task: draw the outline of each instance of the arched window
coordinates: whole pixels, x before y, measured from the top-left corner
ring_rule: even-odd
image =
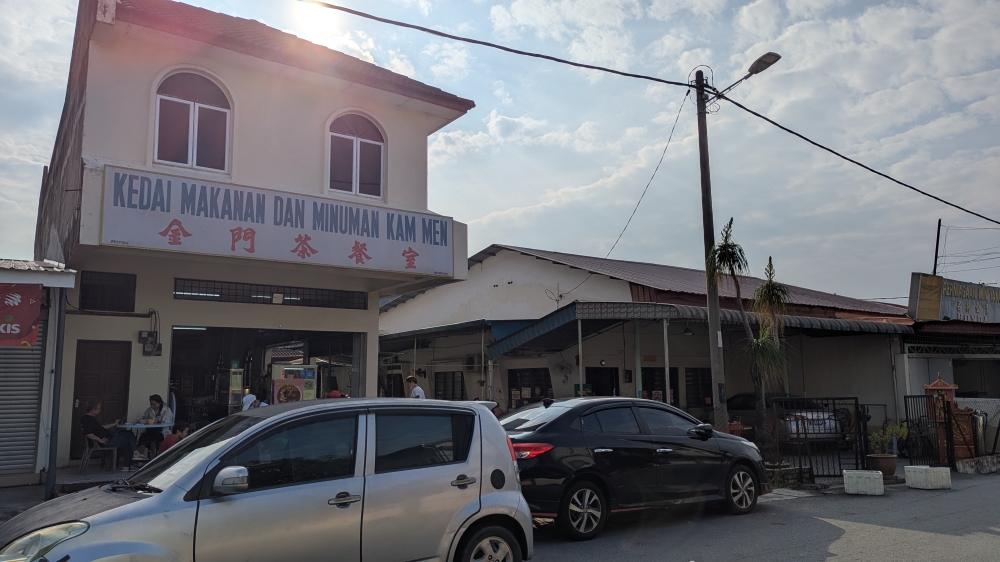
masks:
[[[155,161],[217,171],[227,171],[231,109],[228,98],[214,82],[200,75],[192,73],[177,73],[166,78],[157,89]]]
[[[330,190],[351,193],[374,197],[382,197],[382,180],[384,139],[380,131],[370,120],[355,114],[348,114],[335,119],[330,127]]]

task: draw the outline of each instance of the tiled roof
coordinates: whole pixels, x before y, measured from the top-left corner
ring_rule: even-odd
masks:
[[[706,286],[705,271],[658,264],[609,259],[503,245],[492,245],[469,259],[470,266],[480,262],[504,249],[636,284],[664,291],[701,295],[705,295]],[[903,316],[907,311],[906,307],[891,304],[861,300],[799,287],[787,285],[790,291],[790,304],[830,308],[876,315]],[[744,298],[749,298],[762,280],[754,277],[748,277],[740,284]],[[735,298],[735,290],[730,282],[720,284],[720,297]]]
[[[22,260],[0,259],[0,270],[32,271],[43,272],[73,272],[73,270],[68,270],[64,268],[57,267],[48,263],[43,262]]]
[[[169,0],[118,0],[116,19],[238,52],[266,60],[300,68],[397,94],[457,111],[466,112],[475,107],[475,103],[372,64],[270,27],[257,21],[227,15]]]

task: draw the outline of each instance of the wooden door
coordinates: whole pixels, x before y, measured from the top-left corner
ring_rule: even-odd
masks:
[[[100,421],[104,424],[113,422],[116,418],[126,421],[128,412],[128,396],[130,376],[131,341],[94,341],[78,340],[75,368],[74,403],[72,418],[71,442],[70,455],[72,459],[80,458],[83,449],[82,430],[79,421],[86,413],[88,402],[99,400],[103,403]]]

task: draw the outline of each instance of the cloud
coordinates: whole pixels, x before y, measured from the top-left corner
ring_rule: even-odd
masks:
[[[388,52],[390,59],[386,66],[388,69],[411,78],[416,76],[416,71],[406,55],[398,51],[390,50]]]
[[[429,13],[434,3],[430,0],[393,0],[393,2],[407,6],[416,5],[420,12],[425,16],[429,15]]]
[[[833,8],[845,5],[848,0],[786,0],[785,5],[791,19],[814,18],[824,14]]]
[[[375,59],[372,53],[377,50],[374,39],[362,31],[350,31],[342,32],[332,29],[324,29],[321,33],[310,32],[305,34],[285,30],[289,33],[296,34],[309,41],[346,54],[370,63],[375,63]]]
[[[436,62],[429,68],[436,78],[454,81],[465,77],[468,73],[475,56],[462,44],[457,42],[451,43],[435,43],[428,44],[422,54],[432,57]]]
[[[697,17],[706,18],[711,18],[717,16],[727,4],[726,0],[653,0],[647,11],[648,16],[653,19],[664,21],[674,20],[674,16],[686,11]]]
[[[507,91],[505,85],[504,81],[497,81],[493,83],[495,87],[496,85],[496,90],[494,90],[494,95],[497,99],[499,104],[505,106],[512,105],[513,101],[510,95]]]

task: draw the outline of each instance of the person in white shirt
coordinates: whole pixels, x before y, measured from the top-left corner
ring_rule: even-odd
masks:
[[[410,398],[426,399],[425,394],[422,388],[418,384],[416,377],[412,376],[407,377],[406,382],[408,383],[410,390]]]

